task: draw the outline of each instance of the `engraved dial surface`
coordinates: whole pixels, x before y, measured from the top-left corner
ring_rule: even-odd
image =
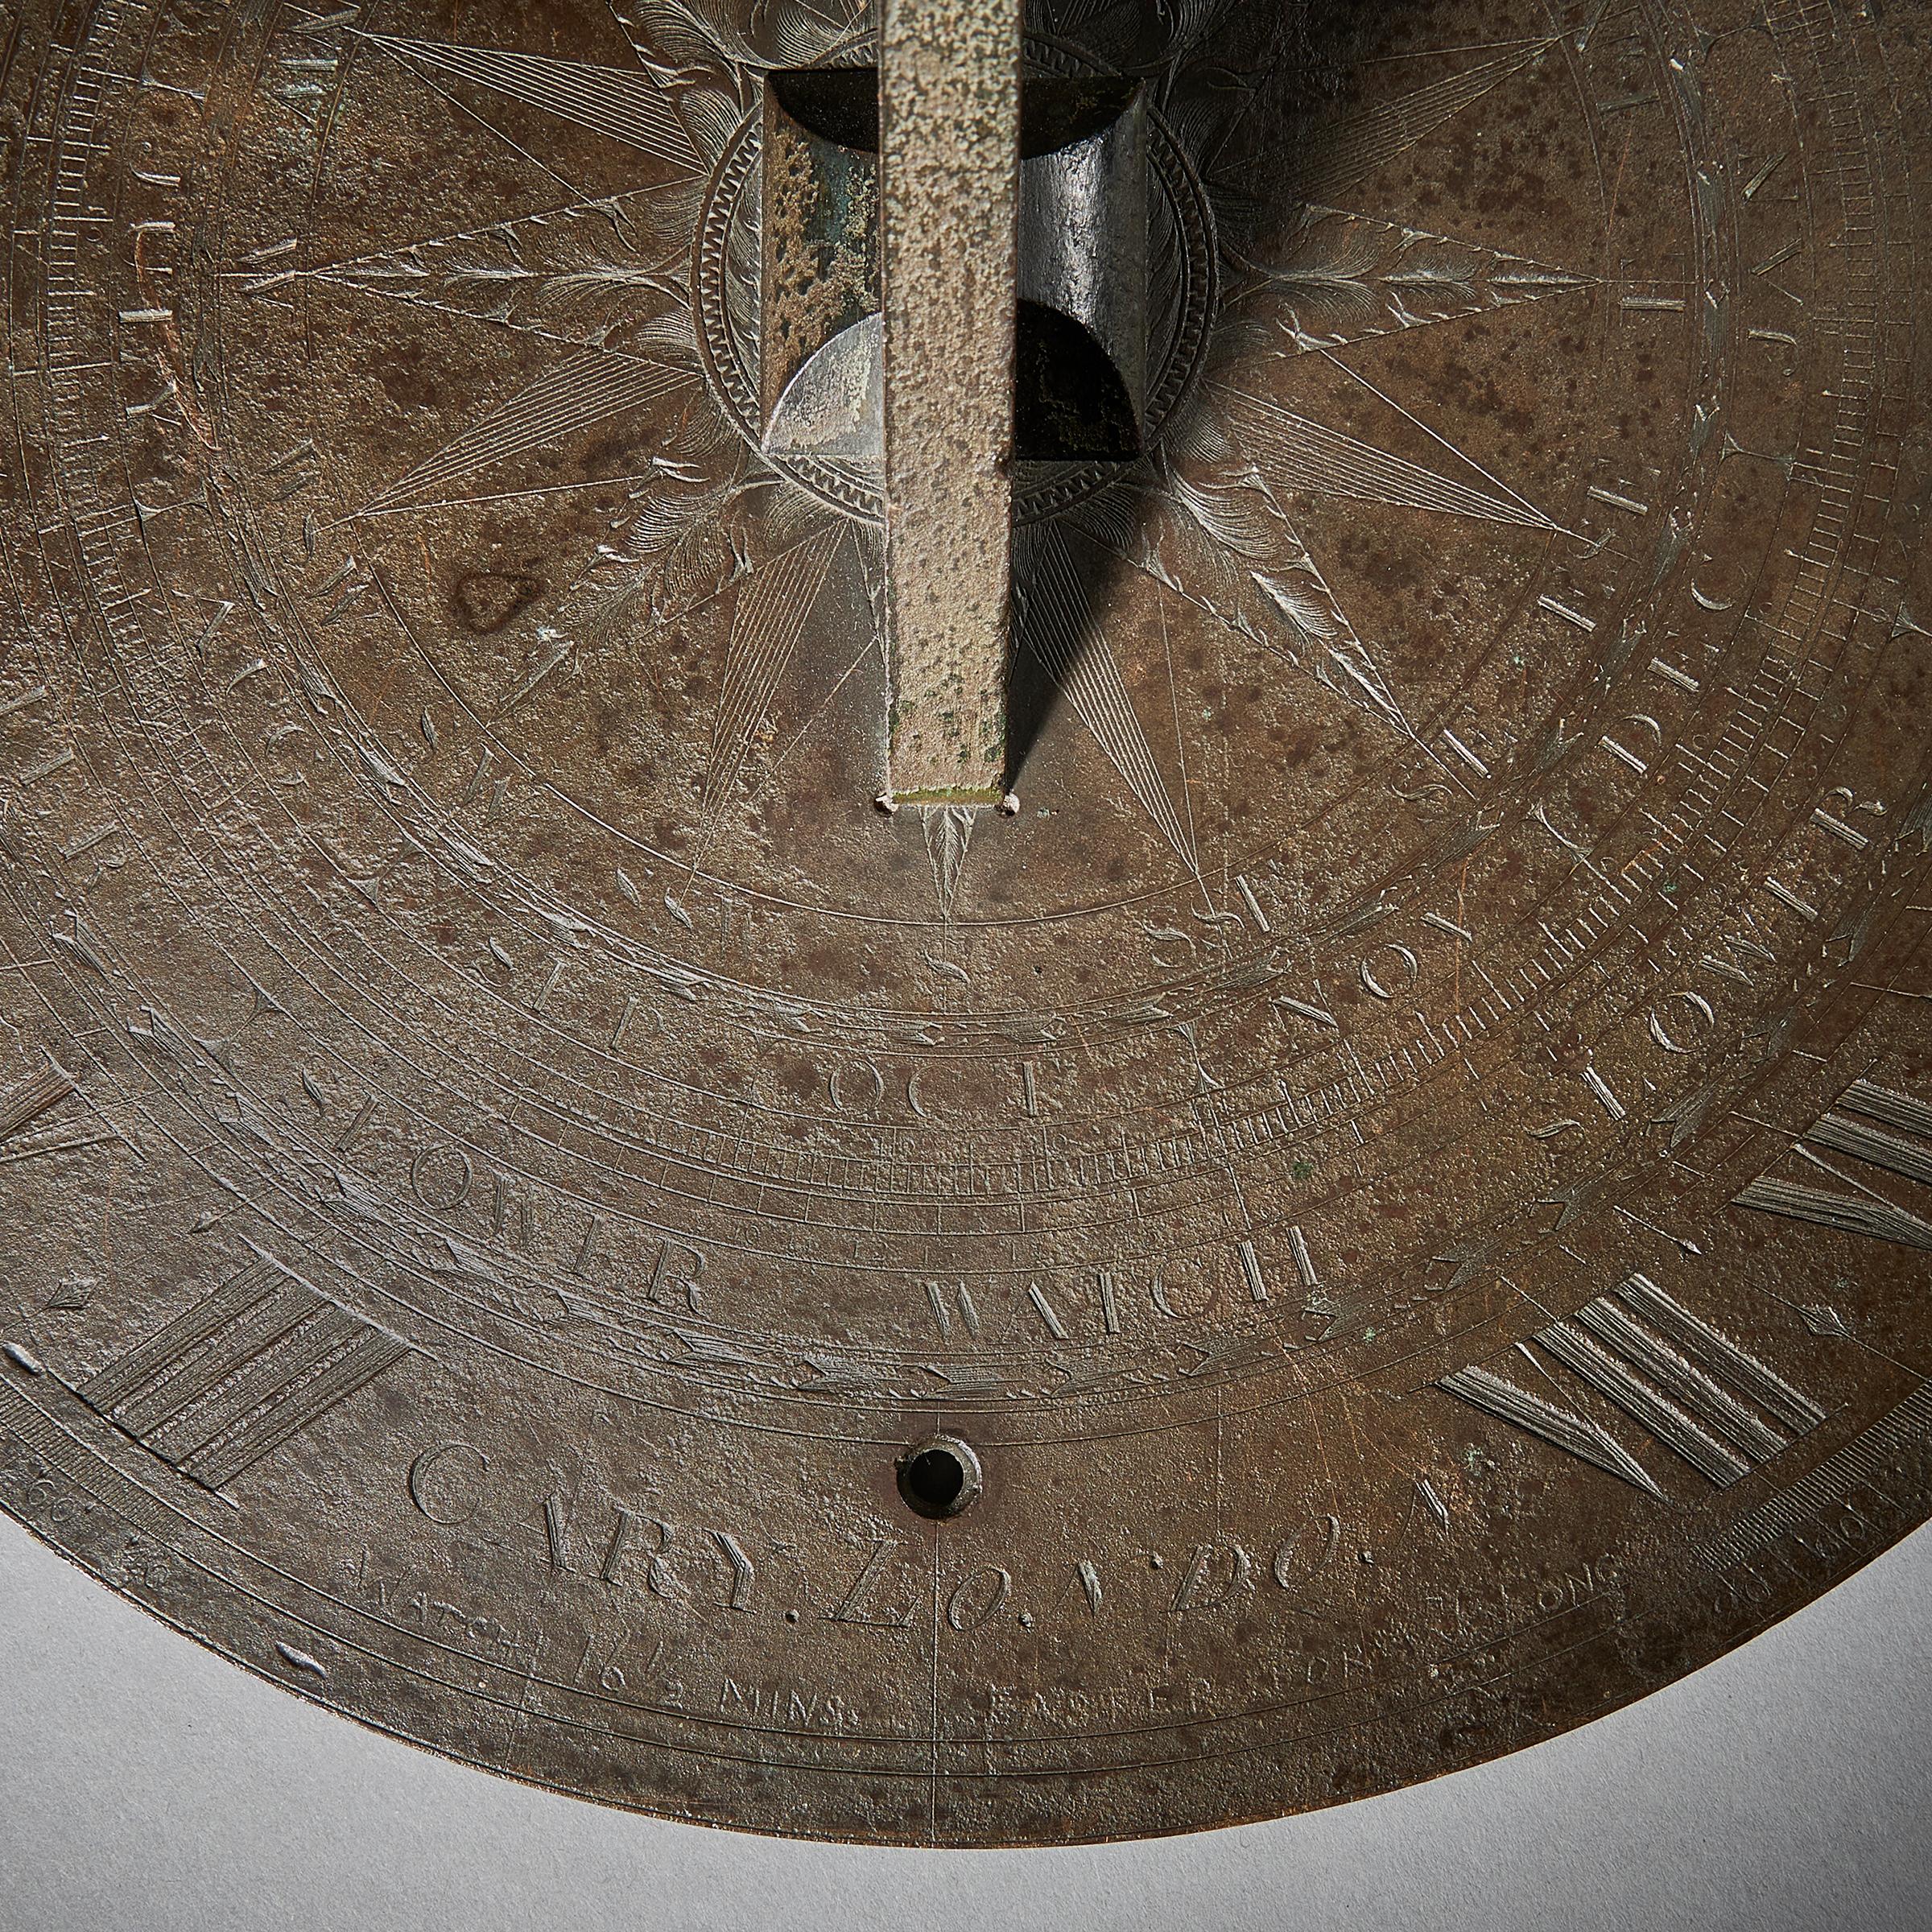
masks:
[[[1932,1511],[1932,641],[1925,194],[1932,9],[1791,0],[1393,0],[1335,6],[1043,0],[1022,18],[1009,545],[1011,658],[993,807],[895,797],[894,733],[908,729],[884,526],[894,362],[881,345],[879,24],[832,1],[27,0],[0,54],[8,369],[0,591],[0,1505],[134,1601],[291,1690],[456,1757],[621,1806],[771,1832],[925,1844],[1044,1843],[1194,1829],[1365,1795],[1527,1744],[1665,1683],[1802,1604]],[[964,286],[989,252],[956,222],[929,241]]]

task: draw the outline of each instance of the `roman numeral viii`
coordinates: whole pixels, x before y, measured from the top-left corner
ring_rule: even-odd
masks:
[[[1645,1466],[1593,1414],[1582,1389],[1570,1397],[1565,1380],[1576,1378],[1715,1484],[1728,1487],[1824,1420],[1824,1410],[1641,1274],[1632,1276],[1612,1292],[1591,1299],[1571,1319],[1552,1323],[1517,1348],[1510,1378],[1487,1366],[1470,1366],[1442,1379],[1443,1390],[1662,1499],[1663,1492]]]
[[[378,1377],[409,1352],[402,1342],[353,1318],[322,1296],[265,1265],[246,1269],[76,1389],[79,1397],[168,1463],[212,1490],[221,1488]]]

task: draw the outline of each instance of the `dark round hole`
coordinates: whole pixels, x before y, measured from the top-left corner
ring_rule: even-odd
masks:
[[[901,1479],[902,1491],[910,1505],[923,1513],[937,1517],[954,1505],[965,1484],[965,1472],[958,1458],[947,1450],[935,1448],[923,1451],[906,1463]]]
[[[980,1483],[977,1458],[966,1445],[947,1439],[936,1439],[914,1446],[901,1456],[897,1468],[897,1484],[903,1501],[919,1516],[936,1520],[959,1513],[977,1496]]]

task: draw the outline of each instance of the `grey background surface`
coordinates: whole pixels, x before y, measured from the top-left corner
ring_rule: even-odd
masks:
[[[1119,1927],[1446,1929],[1571,1932],[1616,1928],[1882,1932],[1932,1926],[1932,1529],[1923,1530],[1810,1608],[1695,1677],[1584,1730],[1489,1767],[1313,1817],[1177,1840],[1062,1852],[925,1854],[782,1843],[609,1814],[449,1764],[300,1703],[163,1629],[0,1518],[0,1927],[61,1929],[478,1929],[585,1932],[636,1927],[1069,1932]]]

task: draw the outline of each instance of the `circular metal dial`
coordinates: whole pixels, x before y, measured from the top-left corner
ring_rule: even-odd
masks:
[[[1006,809],[890,805],[890,689],[864,270],[877,218],[843,86],[790,78],[873,61],[872,22],[805,3],[31,0],[3,56],[10,378],[0,739],[0,1503],[134,1601],[297,1692],[456,1757],[615,1804],[768,1831],[947,1844],[1100,1839],[1274,1814],[1385,1789],[1529,1743],[1657,1686],[1798,1606],[1926,1516],[1932,1483],[1932,1080],[1923,213],[1927,14],[1790,0],[1488,0],[1327,8],[1044,5],[1026,17],[1026,95],[1085,121],[1031,177],[1097,216],[1022,229]]]

